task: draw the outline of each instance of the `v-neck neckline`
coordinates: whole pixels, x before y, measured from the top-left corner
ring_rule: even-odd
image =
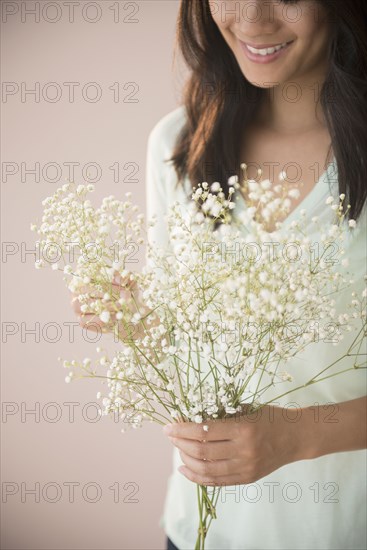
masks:
[[[295,216],[299,211],[304,209],[307,207],[314,197],[314,196],[327,178],[332,167],[337,167],[335,157],[328,165],[324,172],[321,175],[318,180],[309,192],[295,208],[289,213],[287,217],[283,219],[281,223],[283,227],[289,223]],[[247,204],[244,196],[239,191],[235,211],[239,202],[241,206],[241,210],[247,210]],[[275,233],[276,229],[270,232],[271,233]]]

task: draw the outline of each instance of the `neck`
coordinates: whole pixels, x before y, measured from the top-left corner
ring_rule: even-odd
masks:
[[[259,113],[260,118],[259,122],[274,132],[285,134],[293,134],[311,131],[325,128],[326,124],[323,111],[320,102],[320,93],[324,79],[320,74],[318,78],[308,79],[307,82],[299,80],[286,83],[266,90],[266,94]]]

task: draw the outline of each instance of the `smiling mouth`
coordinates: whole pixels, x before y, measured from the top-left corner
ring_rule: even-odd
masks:
[[[251,53],[255,55],[264,56],[271,55],[279,51],[289,45],[293,41],[286,41],[281,43],[271,44],[255,44],[246,42],[239,40],[242,45]]]
[[[294,40],[281,42],[274,44],[257,44],[245,42],[239,39],[238,39],[240,47],[247,58],[251,61],[255,63],[264,64],[270,63],[274,61],[283,56],[287,52],[289,47],[294,43]]]
[[[265,55],[270,55],[280,50],[289,44],[291,42],[285,42],[280,44],[272,46],[266,47],[258,47],[258,48],[251,46],[247,43],[245,44],[248,50],[252,53],[258,55],[267,56]]]

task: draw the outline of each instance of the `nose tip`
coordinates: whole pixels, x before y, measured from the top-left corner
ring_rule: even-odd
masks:
[[[262,35],[265,33],[269,36],[276,33],[275,32],[278,26],[272,2],[252,1],[250,2],[236,2],[236,7],[231,9],[227,8],[227,18],[230,14],[235,15],[235,19],[240,33],[247,34],[246,30],[251,29],[252,38],[256,41],[257,37],[256,37],[253,29],[258,28],[262,31],[255,34]],[[262,38],[261,42],[269,42],[269,38],[268,40]],[[225,6],[223,11],[226,12]]]

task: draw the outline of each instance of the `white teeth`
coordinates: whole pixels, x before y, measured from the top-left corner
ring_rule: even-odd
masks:
[[[282,43],[282,44],[272,47],[264,49],[257,49],[252,47],[248,45],[246,45],[248,49],[250,52],[255,54],[264,56],[272,54],[277,51],[278,51],[282,48],[288,44],[286,43]]]

